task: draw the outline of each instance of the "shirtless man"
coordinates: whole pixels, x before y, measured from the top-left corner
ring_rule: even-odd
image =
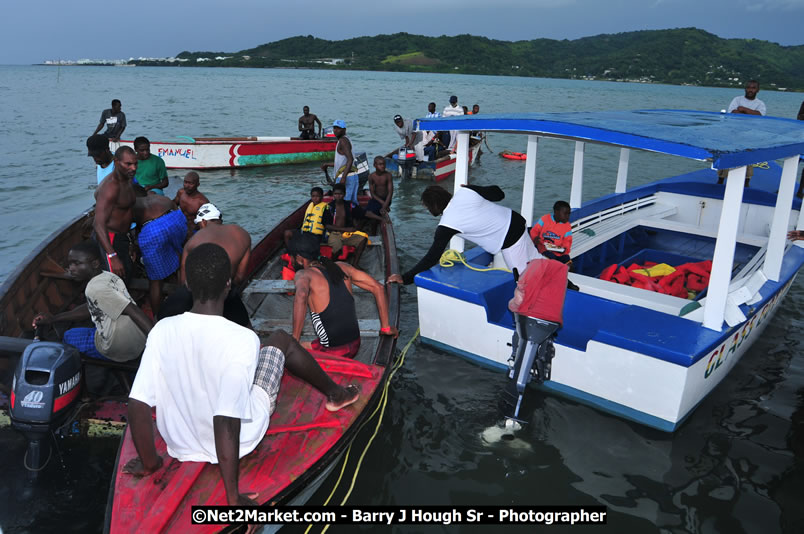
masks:
[[[398,337],[399,331],[389,323],[388,304],[384,286],[364,272],[344,262],[334,262],[326,258],[320,258],[319,241],[311,234],[298,234],[290,241],[290,253],[295,264],[295,292],[293,314],[293,338],[299,341],[303,330],[306,312],[309,307],[313,325],[318,337],[312,343],[304,342],[302,346],[317,354],[331,354],[352,358],[357,354],[360,346],[360,333],[352,290],[352,284],[370,292],[375,298],[381,326],[380,334]]]
[[[213,243],[223,248],[229,257],[232,271],[232,288],[225,301],[224,317],[242,326],[251,327],[248,313],[240,298],[236,288],[245,279],[251,251],[251,239],[249,234],[242,228],[235,224],[223,224],[220,211],[210,202],[201,207],[195,219],[200,228],[184,246],[179,274],[179,281],[183,286],[172,294],[164,303],[158,319],[183,313],[192,309],[192,295],[186,287],[185,263],[191,251],[203,243]]]
[[[384,156],[376,156],[374,160],[375,172],[369,176],[369,185],[371,197],[367,204],[365,211],[365,217],[382,222],[386,220],[390,223],[390,218],[386,216],[390,210],[393,192],[393,178],[390,172],[386,171],[386,162]]]
[[[300,138],[306,140],[316,139],[321,137],[322,123],[315,114],[310,114],[308,106],[303,106],[303,116],[300,117],[298,123],[298,128],[300,132]],[[318,133],[315,132],[315,126],[316,122],[318,126]]]
[[[163,282],[179,269],[183,243],[186,239],[186,222],[183,214],[169,198],[161,195],[149,195],[140,185],[136,189],[138,196],[134,209],[135,219],[139,226],[138,242],[149,283],[149,301],[154,317],[158,314],[163,294]]]
[[[109,270],[126,281],[133,265],[129,256],[129,239],[127,235],[134,217],[134,206],[136,198],[132,185],[132,181],[136,173],[138,161],[134,150],[125,146],[118,149],[115,153],[114,171],[102,181],[95,192],[96,206],[93,226],[95,237],[105,257],[104,270]]]
[[[206,196],[198,190],[200,181],[198,173],[191,171],[185,175],[183,183],[183,188],[178,190],[173,202],[178,205],[186,218],[187,228],[187,239],[191,238],[196,227],[194,220],[201,206],[209,202]]]

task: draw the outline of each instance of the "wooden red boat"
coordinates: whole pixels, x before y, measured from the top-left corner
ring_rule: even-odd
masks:
[[[266,436],[254,451],[240,461],[240,487],[242,491],[257,492],[259,504],[280,505],[303,504],[323,481],[381,397],[384,380],[389,376],[396,340],[379,335],[380,322],[370,293],[356,291],[355,295],[362,340],[360,351],[354,360],[330,357],[316,357],[322,367],[340,384],[359,384],[362,390],[361,399],[350,407],[331,414],[324,407],[324,397],[307,385],[287,373],[283,377],[277,404]],[[226,505],[225,493],[218,466],[206,463],[182,462],[169,458],[154,423],[158,451],[167,459],[160,470],[148,477],[135,477],[122,473],[122,466],[137,455],[128,431],[121,443],[107,508],[106,532],[185,532],[190,524],[191,505]],[[284,230],[301,227],[305,204],[283,221],[256,246],[251,257],[251,276],[242,289],[244,301],[251,315],[252,324],[261,337],[278,328],[291,331],[293,281],[281,280]],[[381,236],[374,236],[361,261],[361,267],[377,279],[385,279],[391,272],[398,272],[393,231],[391,225],[382,225]],[[388,288],[391,325],[399,325],[399,287],[392,283]],[[216,526],[193,526],[193,531],[210,532],[221,530]],[[308,321],[303,336],[310,339],[314,333]]]
[[[386,162],[386,168],[389,172],[398,173],[402,178],[407,173],[410,177],[438,182],[454,176],[456,169],[457,155],[446,151],[442,151],[436,160],[422,162],[418,164],[400,164],[398,160],[398,151],[393,151],[385,156]],[[469,159],[469,165],[472,166],[479,158],[481,151],[480,142],[482,141],[478,138],[470,138]]]

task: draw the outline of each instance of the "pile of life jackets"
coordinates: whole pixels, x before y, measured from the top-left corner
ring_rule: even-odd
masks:
[[[674,267],[664,263],[646,262],[642,265],[634,263],[627,267],[616,264],[611,265],[604,270],[598,278],[605,280],[692,300],[700,292],[707,288],[712,268],[711,260],[694,263],[687,263]]]

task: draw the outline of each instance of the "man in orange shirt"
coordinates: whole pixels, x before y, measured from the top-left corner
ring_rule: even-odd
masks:
[[[554,214],[546,214],[540,218],[530,231],[530,235],[537,249],[544,257],[557,260],[563,263],[571,263],[570,252],[572,241],[572,233],[569,221],[570,207],[566,201],[557,201],[554,205]]]

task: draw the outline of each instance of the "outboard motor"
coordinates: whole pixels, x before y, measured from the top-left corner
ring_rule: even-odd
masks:
[[[539,259],[530,262],[524,274],[519,278],[516,272],[517,284],[514,297],[509,303],[509,308],[514,314],[515,330],[512,341],[512,355],[508,361],[509,369],[508,375],[509,379],[501,395],[502,409],[507,419],[519,422],[519,412],[527,384],[534,380],[539,384],[551,378],[551,363],[555,353],[553,341],[562,322],[563,307],[567,284],[568,266],[555,260]]]
[[[80,400],[81,362],[79,351],[70,345],[52,342],[33,342],[25,349],[15,370],[10,401],[10,417],[12,427],[24,434],[28,440],[25,462],[26,467],[33,472],[43,468],[50,456],[50,448],[49,435],[71,419]]]

